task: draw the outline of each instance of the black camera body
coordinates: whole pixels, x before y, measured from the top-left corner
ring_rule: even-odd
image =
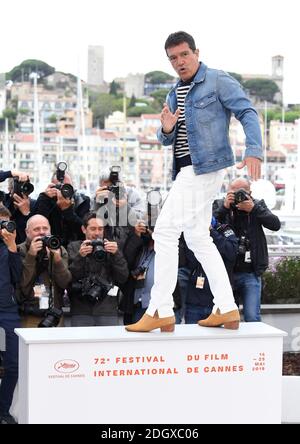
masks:
[[[16,229],[16,223],[13,221],[0,220],[0,229],[6,229],[9,233],[13,233]]]
[[[83,279],[72,283],[72,291],[79,296],[82,300],[86,300],[94,304],[103,302],[107,295],[109,291],[113,286],[107,282],[105,282],[97,276],[90,276]]]
[[[19,181],[18,178],[14,178],[13,181],[13,189],[12,194],[16,194],[20,196],[21,197],[25,196],[24,195],[28,197],[34,190],[34,186],[33,185],[29,180],[25,181]]]
[[[249,196],[245,190],[244,189],[240,189],[235,192],[234,193],[234,204],[236,205],[244,201],[249,200]]]
[[[41,240],[43,242],[43,246],[53,250],[56,250],[60,248],[61,247],[61,243],[60,238],[54,235],[48,235],[41,237],[40,241]]]
[[[107,185],[107,189],[113,193],[114,193],[116,200],[118,200],[123,199],[126,194],[126,190],[124,186],[121,182],[117,182],[119,183],[114,185],[108,186]]]
[[[250,241],[247,237],[242,235],[243,236],[240,236],[238,244],[238,254],[241,255],[245,255],[247,251],[250,251]]]
[[[93,240],[89,241],[88,245],[91,245],[93,248],[92,255],[96,262],[103,262],[106,260],[107,254],[104,247],[104,243],[102,239],[96,239],[98,240]]]
[[[43,318],[39,324],[38,325],[39,328],[42,327],[46,328],[51,327],[56,327],[59,323],[63,312],[62,310],[58,308],[53,307],[48,309],[45,313]]]

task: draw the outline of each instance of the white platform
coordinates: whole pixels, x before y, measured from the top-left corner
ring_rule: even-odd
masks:
[[[107,327],[16,329],[20,338],[19,423],[42,423],[157,424],[244,423],[281,423],[282,339],[286,333],[263,323],[241,323],[239,330],[233,331],[216,328],[205,328],[194,325],[177,325],[174,333],[161,333],[157,330],[151,333],[129,333],[122,327]]]

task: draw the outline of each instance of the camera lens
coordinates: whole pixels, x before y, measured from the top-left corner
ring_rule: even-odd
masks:
[[[44,245],[51,249],[55,250],[60,248],[61,244],[60,240],[57,236],[51,235],[47,236],[45,236],[41,238],[42,241]]]
[[[29,182],[24,182],[22,186],[21,187],[21,191],[23,194],[28,196],[30,194],[34,191],[34,185]]]
[[[6,229],[9,233],[13,233],[15,231],[16,227],[16,225],[14,221],[0,221],[0,228],[2,229]]]
[[[93,254],[94,259],[98,262],[104,262],[106,257],[106,253],[104,249],[101,247],[95,247]]]
[[[42,327],[46,328],[51,327],[56,327],[58,324],[60,320],[63,313],[64,312],[60,309],[53,307],[45,312],[44,318],[42,320],[38,325],[38,327]]]
[[[72,198],[74,194],[74,190],[72,185],[68,184],[63,184],[60,189],[63,197],[66,198],[70,199]]]
[[[248,195],[245,190],[241,189],[239,190],[237,190],[234,194],[235,200],[235,204],[238,204],[246,200],[248,200]]]
[[[104,262],[106,258],[106,254],[107,254],[104,248],[104,245],[103,240],[99,239],[97,239],[89,242],[89,245],[93,246],[92,257],[98,262]]]

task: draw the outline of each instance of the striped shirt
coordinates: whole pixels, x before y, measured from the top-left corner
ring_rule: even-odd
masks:
[[[181,112],[180,113],[177,124],[178,125],[176,141],[175,146],[175,157],[179,159],[180,158],[190,155],[187,135],[185,117],[185,99],[191,85],[191,82],[178,86],[176,90],[177,100],[177,105]]]

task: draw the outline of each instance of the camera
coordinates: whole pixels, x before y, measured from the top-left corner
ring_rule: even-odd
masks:
[[[95,240],[92,240],[87,244],[90,245],[93,247],[92,255],[96,262],[104,262],[106,258],[107,254],[104,248],[104,244],[103,240],[99,239]]]
[[[123,198],[126,194],[126,190],[124,186],[120,181],[119,178],[119,174],[121,169],[120,166],[113,166],[110,168],[110,172],[109,181],[113,184],[109,186],[107,186],[107,190],[108,190],[114,193],[116,200],[119,200]]]
[[[239,239],[238,250],[238,254],[243,255],[245,255],[247,251],[251,250],[250,249],[250,242],[248,238],[245,237],[247,236],[241,236]]]
[[[135,287],[136,289],[143,288],[145,284],[145,273],[147,270],[147,268],[143,266],[138,266],[137,268],[131,271],[131,275],[135,280]]]
[[[111,165],[110,172],[109,181],[114,185],[115,185],[120,181],[119,178],[119,174],[121,170],[121,167],[117,165],[113,165],[112,167]]]
[[[55,188],[61,191],[62,196],[67,199],[71,199],[73,197],[74,193],[74,189],[72,185],[68,184],[63,184],[64,179],[65,177],[65,173],[67,169],[67,163],[63,161],[57,164],[56,171],[56,178],[60,183],[52,187]]]
[[[21,197],[25,196],[24,195],[28,197],[34,190],[34,187],[32,183],[30,183],[29,179],[26,181],[19,181],[18,178],[14,178],[13,181],[13,189],[12,194],[16,194],[20,196]]]
[[[0,220],[0,229],[6,229],[9,233],[13,233],[16,229],[16,223],[13,221]]]
[[[249,200],[249,196],[245,190],[241,189],[240,189],[235,192],[234,193],[234,204],[236,205],[244,201]]]
[[[107,295],[109,291],[113,286],[107,282],[105,282],[97,276],[90,276],[80,281],[75,282],[77,283],[72,284],[72,290],[78,293],[81,297],[83,299],[87,300],[92,303],[103,302]]]
[[[43,242],[43,246],[53,250],[55,250],[59,249],[61,245],[61,241],[60,240],[57,236],[53,235],[47,235],[40,238],[42,239],[39,239]]]
[[[72,185],[68,184],[57,184],[51,188],[55,188],[61,191],[62,196],[66,199],[70,199],[73,197],[74,193],[74,189]]]
[[[56,327],[59,323],[63,312],[62,310],[58,308],[52,307],[47,310],[44,315],[43,319],[41,321],[38,325],[38,327],[46,327],[44,328],[52,327]]]

